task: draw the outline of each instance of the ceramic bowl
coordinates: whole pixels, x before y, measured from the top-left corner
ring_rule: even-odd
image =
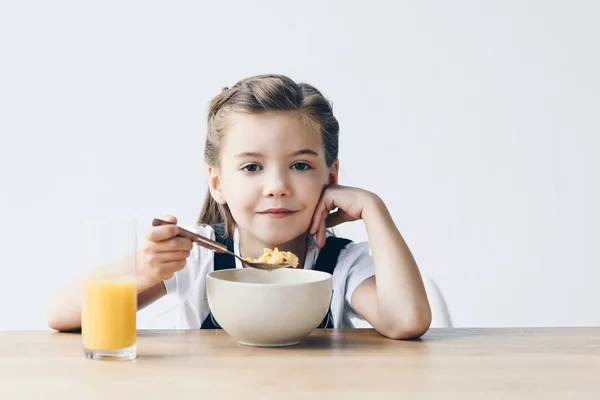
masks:
[[[297,270],[289,268],[270,271],[243,268],[214,271],[207,275],[206,285],[209,306],[216,321],[222,328],[241,344],[255,346],[290,346],[298,343],[318,327],[326,315],[330,305],[332,294],[332,276],[324,272],[309,270]]]

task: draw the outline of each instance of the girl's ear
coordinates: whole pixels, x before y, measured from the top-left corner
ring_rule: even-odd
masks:
[[[331,167],[329,169],[328,180],[327,184],[330,185],[337,185],[338,183],[339,164],[339,160],[335,160]]]
[[[225,198],[221,190],[220,184],[220,180],[219,171],[216,167],[208,166],[208,180],[209,188],[211,195],[216,202],[222,205],[226,204]]]

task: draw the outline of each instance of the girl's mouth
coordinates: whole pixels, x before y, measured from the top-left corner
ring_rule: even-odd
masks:
[[[272,218],[284,218],[291,215],[295,213],[296,211],[291,210],[283,208],[272,208],[263,211],[257,212],[261,215],[263,215]]]

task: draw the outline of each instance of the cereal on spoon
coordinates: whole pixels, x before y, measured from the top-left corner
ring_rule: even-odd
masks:
[[[254,259],[247,257],[245,261],[257,263],[278,264],[290,264],[294,268],[298,267],[299,262],[299,258],[295,254],[291,252],[279,251],[278,248],[272,249],[265,248],[263,254],[258,259]]]

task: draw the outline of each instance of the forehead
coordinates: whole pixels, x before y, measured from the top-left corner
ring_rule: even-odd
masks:
[[[235,113],[229,116],[222,151],[223,155],[232,155],[242,152],[254,151],[273,154],[282,153],[291,153],[300,149],[311,149],[322,155],[322,143],[320,135],[315,125],[307,123],[297,114],[281,112],[271,113],[253,114]]]

